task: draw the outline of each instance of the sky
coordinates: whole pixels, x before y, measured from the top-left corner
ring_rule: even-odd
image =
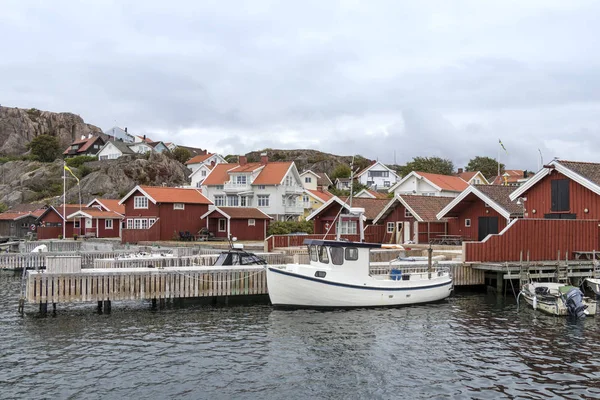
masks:
[[[533,170],[555,158],[600,162],[600,23],[600,2],[583,0],[421,1],[265,1],[160,0],[44,1],[0,0],[0,105],[74,113],[105,131],[116,125],[152,139],[203,148],[226,155],[268,148],[290,149],[309,148],[341,155],[358,154],[387,163],[404,164],[416,156],[438,156],[452,160],[456,167],[463,167],[475,156],[499,157],[508,168]]]

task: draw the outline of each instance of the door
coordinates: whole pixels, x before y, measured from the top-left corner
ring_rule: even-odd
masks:
[[[403,230],[404,225],[403,222],[398,221],[397,223],[396,221],[396,244],[401,244],[402,242],[403,234],[404,228]]]
[[[478,241],[482,241],[487,235],[492,234],[498,234],[498,217],[478,217]]]
[[[410,242],[411,241],[410,232],[410,222],[405,222],[404,225],[404,243]]]

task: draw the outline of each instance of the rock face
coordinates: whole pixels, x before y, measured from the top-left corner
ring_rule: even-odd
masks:
[[[97,197],[120,199],[138,184],[156,186],[164,185],[169,186],[178,186],[187,184],[190,172],[185,166],[165,155],[159,154],[152,154],[146,157],[142,155],[126,156],[115,160],[97,161],[86,163],[80,168],[72,168],[75,174],[88,173],[80,181],[79,187],[75,179],[67,173],[67,190],[66,195],[68,203],[79,203],[80,191],[82,203],[86,203]],[[63,184],[63,174],[62,161],[57,161],[53,163],[46,163],[26,161],[12,161],[0,165],[0,202],[10,206],[17,204],[30,202],[55,205],[62,204]]]
[[[4,107],[0,106],[0,154],[7,155],[21,155],[27,151],[26,146],[31,140],[37,136],[44,134],[48,134],[57,137],[62,147],[66,148],[75,140],[84,136],[91,134],[98,136],[105,136],[99,127],[85,123],[82,118],[74,114],[68,113],[57,113],[42,111],[35,109],[25,109]]]

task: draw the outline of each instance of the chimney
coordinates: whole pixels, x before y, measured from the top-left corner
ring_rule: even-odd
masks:
[[[91,139],[93,137],[92,133],[89,133],[88,135],[88,139]]]
[[[527,170],[524,170],[523,173],[523,178],[527,178],[528,177],[528,173]]]
[[[81,140],[85,140],[86,138],[85,134],[84,136],[83,134],[81,137]]]
[[[247,164],[247,160],[246,156],[241,156],[241,154],[238,158],[238,163],[241,165],[243,165]]]
[[[212,160],[210,164],[212,168],[213,166],[214,168],[215,162],[215,160]]]
[[[463,172],[463,168],[458,168],[458,174],[462,174]]]
[[[146,141],[146,136],[144,133],[143,138],[143,140]]]
[[[268,164],[268,157],[266,152],[262,153],[261,154],[261,164],[264,165]]]

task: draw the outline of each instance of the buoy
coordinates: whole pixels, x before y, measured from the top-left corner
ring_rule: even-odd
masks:
[[[533,298],[533,309],[536,310],[537,308],[537,298],[535,295]]]

